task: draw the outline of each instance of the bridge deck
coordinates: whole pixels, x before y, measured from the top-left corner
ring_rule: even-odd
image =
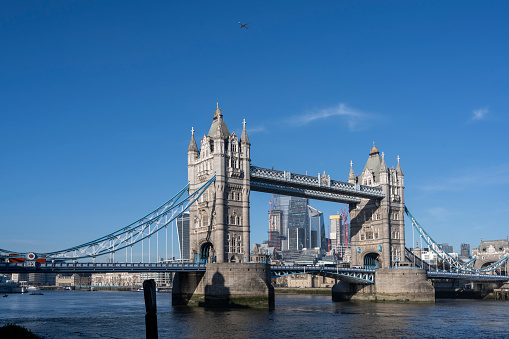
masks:
[[[485,274],[458,273],[452,272],[445,272],[427,271],[427,278],[442,279],[458,279],[476,281],[498,281],[500,282],[509,281],[509,276],[505,275]]]
[[[85,263],[71,262],[39,263],[26,261],[22,263],[0,263],[0,273],[91,273],[126,272],[138,273],[141,272],[183,272],[181,271],[193,272],[206,271],[206,264],[184,263]],[[273,278],[290,275],[303,274],[316,274],[336,278],[353,283],[371,284],[375,282],[375,269],[364,269],[318,266],[287,266],[271,265],[271,273]],[[509,276],[505,275],[476,274],[464,273],[445,272],[427,271],[427,277],[434,279],[458,279],[476,281],[498,281],[500,282],[509,281]]]
[[[202,272],[206,271],[206,264],[184,263],[87,263],[69,262],[41,263],[27,261],[22,263],[0,263],[0,273],[102,273],[125,272],[135,273],[148,272]],[[361,269],[354,269],[334,267],[283,266],[271,265],[272,278],[282,276],[300,274],[317,274],[340,279],[354,283],[373,283],[375,270]]]
[[[373,284],[375,281],[375,269],[365,269],[345,268],[321,266],[281,266],[271,265],[271,274],[273,278],[284,276],[302,274],[312,274],[335,278],[352,283],[361,284]]]
[[[35,272],[40,273],[101,273],[124,272],[130,272],[134,273],[143,272],[169,272],[192,271],[194,272],[207,270],[205,264],[183,263],[174,264],[164,263],[68,263],[64,262],[52,263],[34,263],[33,265],[29,262],[22,263],[0,263],[0,273],[31,273]]]
[[[250,170],[251,190],[255,191],[288,195],[297,196],[313,199],[345,203],[359,203],[361,198],[370,199],[383,199],[384,195],[381,188],[348,183],[339,181],[331,180],[327,178],[322,179],[318,176],[316,177],[288,172],[251,166]]]

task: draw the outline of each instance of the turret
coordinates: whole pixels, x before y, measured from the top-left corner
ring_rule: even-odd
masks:
[[[382,161],[380,167],[380,175],[379,180],[380,184],[388,184],[389,182],[389,176],[388,171],[384,158],[385,155],[382,151],[382,158],[381,156]]]
[[[191,192],[214,174],[216,175],[215,183],[202,196],[198,202],[190,207],[190,230],[191,258],[198,261],[215,260],[219,262],[242,262],[249,261],[250,239],[249,213],[250,167],[250,145],[244,121],[244,126],[240,142],[235,132],[230,133],[223,119],[218,103],[209,132],[201,139],[201,147],[198,151],[194,137],[194,130],[188,150],[188,172]]]
[[[188,164],[193,160],[197,158],[199,154],[199,152],[194,135],[194,126],[191,130],[192,134],[190,142],[188,149]]]
[[[404,187],[404,175],[402,171],[402,169],[400,163],[400,159],[399,154],[397,158],[397,163],[396,172],[398,176],[400,185],[402,187]]]
[[[353,168],[353,161],[350,161],[350,166],[351,166],[348,179],[348,182],[352,184],[355,184],[356,182],[355,174]]]
[[[352,260],[352,265],[374,265],[380,267],[394,267],[404,260],[404,200],[402,179],[403,179],[401,168],[398,161],[398,169],[392,168],[388,169],[383,152],[380,156],[377,146],[373,143],[373,147],[370,151],[368,160],[362,172],[355,181],[352,167],[349,176],[349,182],[356,182],[364,185],[380,187],[386,198],[379,200],[372,200],[362,199],[360,203],[355,205],[350,205]]]

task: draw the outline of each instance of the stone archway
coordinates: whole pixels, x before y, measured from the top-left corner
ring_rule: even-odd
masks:
[[[204,242],[200,247],[200,252],[198,260],[199,263],[203,263],[214,262],[215,260],[214,250],[213,246],[211,242]]]
[[[365,255],[363,261],[363,267],[367,269],[377,269],[382,267],[381,262],[382,261],[380,255],[377,253],[370,252]]]

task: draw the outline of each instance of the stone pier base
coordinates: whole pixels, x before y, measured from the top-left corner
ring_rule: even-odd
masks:
[[[252,263],[214,263],[206,265],[206,272],[176,272],[172,290],[172,302],[175,306],[180,305],[227,308],[259,308],[274,309],[274,290],[271,284],[270,271],[270,265],[266,264]]]
[[[404,302],[435,302],[435,290],[431,281],[427,280],[426,271],[419,269],[377,269],[375,275],[375,285],[370,285],[350,284],[346,282],[339,282],[332,288],[332,297],[334,301],[343,301],[347,300],[358,301],[381,301]]]

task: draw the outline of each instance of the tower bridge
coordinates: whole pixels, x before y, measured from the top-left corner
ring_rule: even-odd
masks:
[[[273,294],[270,277],[292,274],[317,274],[335,277],[340,280],[336,289],[337,295],[374,294],[374,282],[377,294],[388,298],[392,295],[412,295],[415,300],[431,300],[433,288],[427,278],[442,279],[465,279],[465,274],[483,279],[479,273],[491,272],[507,262],[509,254],[488,266],[486,262],[482,268],[475,268],[449,257],[418,223],[405,206],[404,193],[404,176],[398,156],[396,168],[387,166],[384,155],[374,144],[363,170],[356,176],[351,162],[348,182],[334,180],[325,173],[312,176],[254,166],[250,160],[250,144],[244,119],[241,136],[230,132],[223,118],[221,110],[217,105],[210,129],[197,144],[193,127],[187,152],[188,184],[165,204],[132,224],[94,241],[63,250],[45,253],[23,253],[0,249],[0,253],[6,258],[19,259],[19,263],[0,263],[0,272],[36,271],[41,272],[119,272],[166,271],[177,272],[173,296],[175,304],[188,304],[195,294],[216,293],[213,298],[223,298],[221,289],[216,286],[218,281],[227,285],[229,293],[242,298],[253,293],[264,298]],[[283,267],[265,265],[249,266],[250,258],[250,191],[274,193],[349,204],[352,253],[352,267],[365,267],[358,269]],[[148,240],[149,261],[151,256],[150,237],[156,237],[189,210],[189,254],[192,264],[154,263],[133,263],[133,246],[141,244],[143,257],[143,245]],[[405,246],[404,213],[411,218],[412,224],[428,244],[455,272],[448,274],[431,273],[424,270],[400,270],[401,266],[410,266],[414,262]],[[95,259],[103,255],[110,255],[110,263],[96,263]],[[509,277],[499,276],[484,279],[503,281]],[[125,263],[113,263],[125,254]],[[246,281],[257,281],[257,288],[253,288]],[[84,259],[93,260],[87,263],[77,262]]]
[[[352,266],[368,265],[376,268],[391,267],[400,260],[404,259],[404,194],[403,173],[398,159],[397,168],[388,169],[383,156],[374,145],[362,174],[356,177],[351,166],[348,182],[334,180],[325,173],[312,176],[258,167],[251,165],[250,152],[251,145],[247,133],[245,119],[240,139],[234,132],[230,132],[223,118],[221,109],[217,106],[209,132],[201,139],[198,149],[193,127],[188,152],[188,180],[190,184],[189,192],[193,192],[197,188],[215,172],[216,178],[215,183],[207,190],[198,203],[190,207],[190,256],[196,262],[248,262],[250,258],[250,234],[249,197],[251,191],[274,193],[349,204],[352,230],[352,245],[357,249],[352,258]]]

